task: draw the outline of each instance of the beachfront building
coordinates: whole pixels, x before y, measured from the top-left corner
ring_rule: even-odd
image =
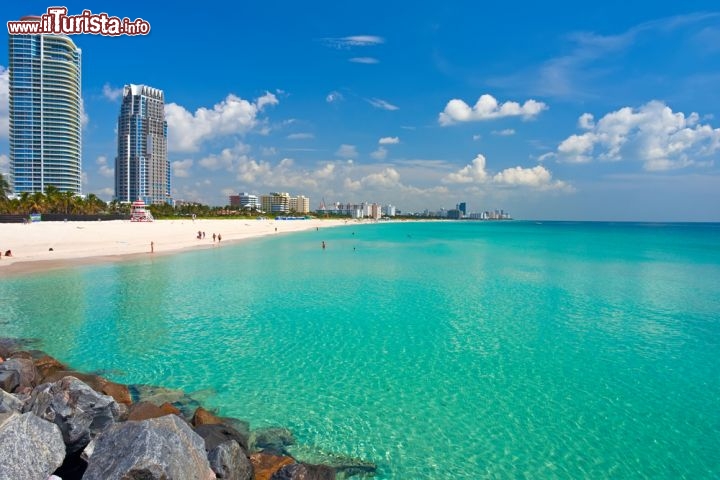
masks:
[[[9,35],[9,141],[10,183],[14,194],[44,192],[48,186],[78,194],[82,194],[81,151],[82,106],[81,93],[81,51],[67,35]],[[23,17],[23,21],[40,21],[40,17]]]
[[[162,90],[143,85],[124,85],[123,98],[117,128],[118,133],[117,154],[115,161],[115,199],[121,202],[132,202],[141,198],[147,205],[168,203],[172,205],[171,190],[171,172],[167,152],[167,125],[164,114],[164,94]]]
[[[285,214],[290,212],[290,194],[285,192],[272,192],[268,194],[260,196],[261,210],[269,214],[276,214],[281,213]]]
[[[260,210],[260,203],[257,195],[254,195],[246,192],[242,192],[237,195],[229,195],[230,206],[233,207],[245,210]]]
[[[301,214],[305,214],[310,212],[310,201],[309,197],[306,197],[302,195],[298,195],[300,196],[290,198],[290,211]]]
[[[395,217],[397,212],[396,207],[390,204],[389,204],[383,207],[383,215],[384,215],[388,217]]]

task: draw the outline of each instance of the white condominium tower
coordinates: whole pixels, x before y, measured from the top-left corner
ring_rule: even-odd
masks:
[[[68,36],[48,34],[37,35],[9,35],[9,114],[10,180],[14,194],[44,192],[47,186],[53,186],[62,191],[82,194],[81,153],[81,121],[82,113],[81,90],[81,51]],[[40,17],[23,17],[23,21],[40,21]]]
[[[131,85],[124,86],[122,106],[118,121],[118,132],[117,155],[115,162],[115,199],[122,202],[132,202],[141,198],[146,204],[172,203],[170,168],[167,153],[167,124],[164,117],[164,94],[162,90],[143,85]]]

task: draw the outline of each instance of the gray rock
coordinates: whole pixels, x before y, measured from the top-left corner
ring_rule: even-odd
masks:
[[[15,395],[14,395],[3,390],[0,390],[0,413],[10,413],[14,412],[21,413],[24,405],[23,401]]]
[[[314,465],[297,463],[284,466],[272,475],[271,480],[335,480],[336,476],[335,471],[330,467],[322,465]]]
[[[121,413],[121,408],[112,397],[100,394],[81,381],[76,378],[68,376],[54,383],[46,383],[35,388],[25,409],[40,417],[56,424],[60,429],[69,454],[80,451],[88,444],[91,439],[117,422]]]
[[[266,450],[284,454],[287,453],[286,447],[295,444],[295,439],[291,431],[285,428],[279,427],[271,427],[253,431],[250,438],[250,446],[252,451],[262,450]]]
[[[237,480],[251,480],[253,477],[253,470],[252,465],[246,453],[236,441],[232,440],[223,443],[217,446],[208,452],[208,459],[210,466],[215,473],[218,479]]]
[[[20,376],[18,372],[14,370],[0,370],[0,389],[6,392],[12,392],[19,386],[20,382]],[[0,365],[4,365],[1,362]]]
[[[97,437],[93,443],[93,451],[89,456],[88,467],[82,480],[184,480],[211,480],[216,478],[207,459],[203,440],[181,419],[175,415],[166,416],[142,421],[129,421],[114,425]]]
[[[195,427],[195,432],[204,440],[206,451],[211,451],[217,446],[229,440],[235,440],[246,452],[248,448],[248,437],[230,426],[222,424],[206,424]]]
[[[23,414],[13,414],[0,425],[0,480],[32,479],[45,480],[62,464],[66,451],[60,430],[55,424],[45,421],[30,413]]]
[[[18,378],[18,385],[14,388],[20,388],[27,387],[31,388],[36,386],[36,381],[38,377],[37,371],[32,358],[14,357],[0,363],[0,372],[17,372]],[[3,388],[3,389],[12,393],[16,389],[10,390]]]
[[[337,453],[324,451],[315,447],[306,445],[296,445],[288,448],[288,453],[299,462],[310,464],[320,464],[332,467],[340,478],[347,478],[355,475],[362,476],[374,476],[377,471],[377,466],[373,463],[362,459],[344,455]]]

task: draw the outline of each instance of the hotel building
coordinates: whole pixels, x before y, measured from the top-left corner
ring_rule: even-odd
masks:
[[[132,202],[141,198],[146,204],[155,204],[172,203],[171,194],[171,172],[167,154],[167,125],[164,115],[164,94],[162,90],[143,85],[131,85],[124,86],[122,104],[118,122],[117,156],[115,162],[115,199],[121,202]]]
[[[53,186],[62,191],[82,194],[81,153],[82,104],[81,95],[81,51],[67,35],[9,35],[9,137],[10,181],[14,194],[44,192],[47,186]],[[23,17],[24,21],[40,21],[40,17]]]

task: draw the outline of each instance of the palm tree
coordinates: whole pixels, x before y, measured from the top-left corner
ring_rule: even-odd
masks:
[[[59,213],[60,205],[60,197],[62,194],[58,188],[53,185],[49,185],[45,187],[45,213]]]
[[[7,197],[10,192],[10,187],[9,183],[2,173],[0,173],[0,202],[7,200]]]
[[[83,203],[83,209],[85,214],[95,215],[95,214],[106,211],[108,204],[94,194],[90,193],[86,197]]]

